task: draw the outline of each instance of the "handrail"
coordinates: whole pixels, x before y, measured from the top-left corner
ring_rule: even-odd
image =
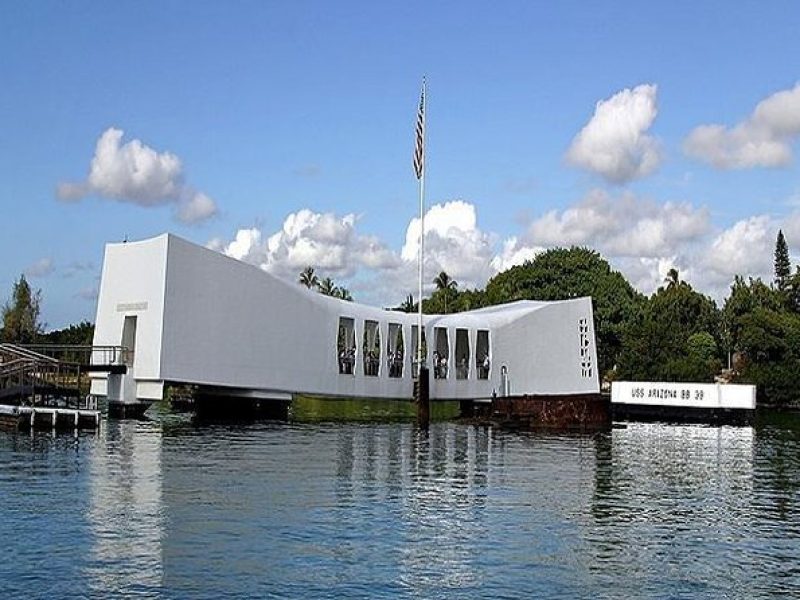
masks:
[[[51,362],[57,362],[57,359],[34,351],[31,347],[7,343],[2,343],[0,346],[0,351],[4,352],[10,355],[24,357],[31,359],[36,359]]]
[[[126,346],[118,345],[80,345],[58,344],[27,344],[21,347],[38,353],[49,358],[54,359],[53,355],[70,353],[88,355],[85,364],[118,364],[125,361],[131,351]],[[96,357],[101,360],[95,360]],[[52,354],[44,354],[48,352]]]
[[[82,371],[80,364],[61,361],[54,358],[37,352],[27,347],[21,347],[11,344],[0,344],[0,355],[12,358],[0,363],[0,389],[19,389],[19,402],[27,403],[33,406],[58,404],[62,402],[79,408],[81,400],[80,387]]]

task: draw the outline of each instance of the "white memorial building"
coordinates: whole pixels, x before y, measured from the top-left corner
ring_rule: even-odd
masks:
[[[289,400],[296,394],[336,397],[411,399],[413,392],[417,350],[417,315],[377,308],[328,297],[296,283],[281,280],[260,269],[166,233],[144,241],[106,245],[97,309],[94,345],[125,346],[126,375],[94,374],[92,393],[122,404],[161,400],[166,384],[192,384],[213,395]],[[599,385],[591,298],[579,298],[556,302],[521,301],[457,314],[423,316],[431,400],[470,400],[502,395],[598,394]]]

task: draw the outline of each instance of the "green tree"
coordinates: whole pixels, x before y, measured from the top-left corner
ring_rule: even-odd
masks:
[[[671,278],[668,285],[661,288],[645,303],[626,331],[619,359],[619,376],[625,379],[663,381],[711,381],[721,366],[719,359],[719,312],[711,299],[693,290],[688,283]]]
[[[533,300],[559,300],[587,296],[592,297],[600,374],[605,375],[616,365],[622,346],[623,335],[629,323],[637,313],[644,299],[619,272],[615,271],[598,253],[587,248],[574,247],[552,249],[538,255],[532,260],[511,268],[495,276],[488,282],[482,298],[475,298],[485,306],[526,299]]]
[[[319,279],[315,272],[314,268],[308,265],[300,274],[299,279],[299,283],[310,289],[316,288],[319,284]]]
[[[776,310],[757,306],[752,312],[741,317],[740,347],[744,357],[744,364],[739,378],[742,382],[755,384],[759,402],[785,406],[800,404],[800,391],[796,383],[797,374],[800,370],[800,316],[786,310]]]
[[[467,289],[458,292],[452,306],[452,312],[459,312],[477,309],[487,306],[486,294],[484,290],[474,289]]]
[[[94,333],[94,325],[87,321],[83,321],[77,324],[72,324],[65,328],[51,331],[42,335],[40,340],[44,343],[59,345],[80,345],[85,346],[92,345]]]
[[[721,314],[722,324],[722,337],[725,349],[729,352],[740,352],[742,349],[740,341],[743,317],[750,314],[757,308],[761,308],[778,311],[782,308],[781,294],[767,285],[760,279],[749,278],[749,282],[745,282],[744,277],[736,275],[732,284],[730,292],[724,303]]]
[[[789,309],[795,313],[800,313],[800,266],[797,266],[795,272],[789,279],[786,291],[786,304]]]
[[[43,325],[40,320],[41,290],[33,291],[23,274],[14,284],[11,299],[5,304],[2,310],[3,320],[2,340],[7,342],[24,344],[36,341],[43,329]]]
[[[775,285],[779,291],[784,292],[788,286],[791,273],[791,266],[788,247],[781,229],[778,231],[774,253],[774,265]]]

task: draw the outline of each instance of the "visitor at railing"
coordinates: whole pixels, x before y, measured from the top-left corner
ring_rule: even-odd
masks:
[[[352,375],[354,371],[355,357],[355,348],[351,348],[349,349],[342,349],[339,354],[339,374],[345,374]]]
[[[365,353],[364,362],[364,371],[365,375],[370,376],[377,376],[379,369],[379,360],[374,351],[371,350]]]
[[[457,379],[463,380],[468,379],[468,374],[469,370],[467,357],[463,355],[459,362],[457,370]]]
[[[488,379],[489,375],[490,365],[490,361],[488,353],[485,353],[482,362],[478,366],[478,379]]]
[[[438,352],[434,351],[433,355],[434,373],[434,379],[446,379],[448,374],[448,364],[446,356],[440,356]]]
[[[397,352],[389,352],[387,361],[389,374],[389,377],[394,378],[398,378],[402,377],[403,357],[403,352],[398,350]]]

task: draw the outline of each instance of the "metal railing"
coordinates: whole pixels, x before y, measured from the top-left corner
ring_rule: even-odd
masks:
[[[16,347],[36,354],[40,356],[54,359],[64,362],[98,365],[113,365],[124,364],[131,365],[133,361],[133,352],[124,346],[118,345],[66,345],[44,344],[29,344]]]
[[[105,364],[122,364],[125,359],[129,358],[122,346],[62,346],[29,345],[23,346],[5,343],[0,345],[0,402],[18,404],[64,408],[87,408],[86,401],[82,392],[82,377],[84,373],[84,365]],[[59,354],[63,359],[56,358]]]

